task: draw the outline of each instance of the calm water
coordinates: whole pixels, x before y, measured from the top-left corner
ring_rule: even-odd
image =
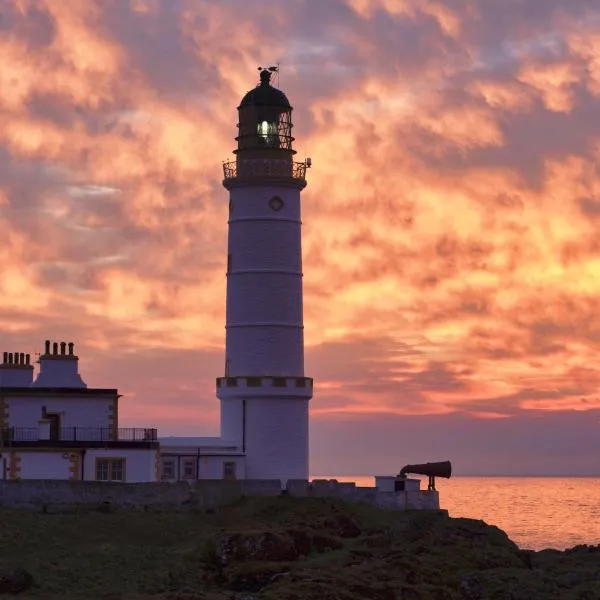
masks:
[[[537,550],[545,548],[563,549],[579,544],[600,544],[600,478],[470,477],[454,477],[449,480],[436,478],[436,486],[440,493],[440,506],[449,511],[450,516],[481,519],[504,530],[519,547]],[[356,477],[326,476],[343,481],[355,481],[362,486],[374,486],[373,477]],[[420,488],[426,488],[427,481],[424,477]]]

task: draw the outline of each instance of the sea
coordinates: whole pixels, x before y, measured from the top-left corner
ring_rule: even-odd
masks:
[[[540,550],[547,548],[562,550],[581,544],[600,545],[600,477],[453,477],[448,480],[436,477],[436,487],[440,494],[440,507],[449,511],[450,517],[462,517],[482,520],[505,531],[511,540],[522,549]],[[370,476],[329,476],[317,475],[312,479],[336,479],[341,482],[354,481],[360,486],[374,486],[374,478]],[[427,477],[421,482],[421,489],[426,489]]]

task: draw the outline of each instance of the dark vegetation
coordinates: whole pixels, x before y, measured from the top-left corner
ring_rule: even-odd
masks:
[[[47,514],[0,509],[0,597],[54,600],[202,600],[452,600],[517,600],[558,599],[600,600],[600,547],[579,547],[563,553],[555,551],[532,552],[519,550],[502,531],[479,521],[449,518],[445,513],[387,511],[325,499],[248,498],[216,511],[171,511],[81,510],[72,514]]]

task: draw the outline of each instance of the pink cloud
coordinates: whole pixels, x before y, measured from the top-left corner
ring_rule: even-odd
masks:
[[[456,2],[333,0],[307,12],[303,2],[198,2],[181,6],[165,0],[67,4],[22,0],[6,4],[0,39],[0,259],[0,325],[7,343],[31,352],[49,335],[77,339],[84,371],[96,385],[120,385],[130,399],[122,405],[124,422],[151,419],[174,431],[194,432],[196,427],[216,432],[218,417],[213,378],[222,374],[227,194],[221,187],[221,161],[232,155],[239,98],[254,84],[257,65],[281,62],[280,84],[292,100],[299,158],[314,159],[303,204],[307,373],[317,379],[312,409],[315,423],[360,425],[360,420],[435,416],[438,433],[460,420],[529,422],[530,415],[597,411],[599,271],[597,233],[600,198],[597,169],[600,128],[596,97],[600,92],[600,15],[588,1],[548,0],[499,8],[495,0]],[[161,356],[160,378],[147,375],[158,367],[148,348]]]

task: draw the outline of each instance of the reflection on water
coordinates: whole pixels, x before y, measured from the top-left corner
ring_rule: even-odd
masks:
[[[600,544],[600,478],[493,477],[454,477],[449,480],[436,478],[436,486],[440,493],[441,508],[447,509],[452,517],[464,517],[483,520],[506,531],[510,538],[522,548],[538,550],[544,548],[564,549],[579,544]],[[373,477],[316,476],[313,478],[334,478],[340,481],[353,481],[362,486],[374,486]],[[428,478],[422,478],[421,489],[426,488]]]

